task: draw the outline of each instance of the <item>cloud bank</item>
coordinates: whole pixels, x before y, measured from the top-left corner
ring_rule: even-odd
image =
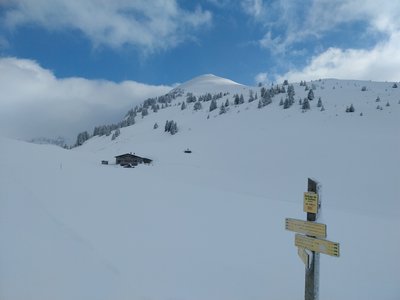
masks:
[[[119,121],[129,109],[147,98],[167,93],[172,88],[167,86],[153,86],[131,81],[125,81],[120,83],[98,80],[89,80],[81,78],[57,79],[52,72],[43,68],[35,62],[31,60],[12,58],[0,58],[0,88],[1,92],[0,101],[0,135],[14,138],[27,139],[35,137],[55,137],[60,135],[66,137],[72,144],[78,132],[85,130],[90,130],[96,125]]]
[[[305,2],[299,2],[288,0],[278,0],[269,2],[254,0],[244,0],[248,5],[245,11],[265,27],[265,34],[259,41],[260,47],[269,50],[271,54],[284,60],[295,56],[302,51],[301,45],[308,41],[313,44],[327,37],[341,26],[362,26],[360,35],[363,39],[373,44],[367,47],[347,48],[335,44],[335,40],[331,40],[326,48],[316,48],[304,67],[292,70],[283,74],[268,74],[268,79],[280,81],[285,78],[295,81],[331,77],[345,79],[361,79],[383,81],[399,81],[400,58],[396,53],[400,53],[400,2],[387,0],[378,1],[370,0],[340,0],[336,1],[324,0],[312,0]],[[266,77],[266,72],[255,75],[255,80]],[[349,40],[356,38],[349,35],[345,38]]]
[[[314,80],[321,78],[355,79],[364,80],[387,81],[400,81],[400,56],[398,55],[400,42],[400,32],[392,35],[388,41],[380,43],[370,50],[348,49],[330,48],[322,53],[312,58],[309,64],[301,70],[292,70],[283,75],[275,77],[278,82],[288,79],[289,81]]]
[[[61,0],[6,0],[3,4],[7,9],[5,13],[3,23],[8,29],[14,29],[20,26],[32,24],[43,27],[49,30],[57,30],[72,29],[81,31],[95,46],[105,46],[113,48],[119,48],[127,45],[136,47],[146,53],[173,47],[183,41],[191,38],[191,31],[206,27],[211,24],[212,16],[209,11],[203,11],[199,5],[194,11],[188,11],[181,8],[175,0],[166,1],[162,0],[141,1],[121,0],[106,1],[90,0],[81,1]]]

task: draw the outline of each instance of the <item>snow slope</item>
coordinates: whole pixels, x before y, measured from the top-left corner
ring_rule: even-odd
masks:
[[[203,109],[195,112],[191,103],[186,110],[181,110],[179,104],[185,97],[175,99],[171,106],[137,120],[135,125],[121,129],[121,135],[113,141],[110,136],[94,137],[78,148],[68,151],[52,146],[35,145],[0,138],[0,245],[0,299],[295,299],[304,299],[304,266],[297,255],[293,233],[284,230],[284,218],[289,217],[303,219],[302,194],[306,189],[307,177],[314,177],[322,183],[322,213],[320,221],[328,225],[328,239],[341,243],[341,258],[321,255],[320,299],[399,299],[400,207],[399,169],[400,89],[392,89],[390,83],[329,80],[316,81],[315,97],[321,97],[326,110],[322,112],[316,107],[316,100],[311,102],[312,110],[302,113],[298,103],[285,111],[279,104],[280,95],[274,96],[273,103],[261,109],[257,109],[257,101],[236,106],[230,105],[227,113],[219,116],[218,109],[208,113],[208,104],[203,102]],[[153,165],[126,169],[114,165],[102,166],[99,161],[106,159],[113,163],[113,156],[131,152],[153,159]],[[172,119],[178,123],[179,132],[173,136],[164,132],[164,122]],[[197,87],[198,81],[184,88],[204,94],[206,85]],[[306,95],[304,88],[296,84],[296,100]],[[230,94],[218,100],[218,107],[235,93],[233,84]],[[356,113],[343,112],[352,103],[355,107]],[[377,110],[376,96],[381,97],[382,110]],[[240,86],[244,94],[251,89],[259,93],[259,89]],[[188,155],[182,151],[188,147],[194,152]],[[368,91],[360,92],[365,84]],[[153,130],[155,122],[161,126]]]

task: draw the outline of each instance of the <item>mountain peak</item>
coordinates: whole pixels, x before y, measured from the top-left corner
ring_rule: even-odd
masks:
[[[222,92],[234,89],[238,89],[239,90],[246,86],[243,85],[228,79],[217,76],[213,74],[204,74],[187,81],[177,87],[178,88],[184,90],[187,92],[191,92],[195,94],[203,94],[209,92],[215,93],[216,92]]]

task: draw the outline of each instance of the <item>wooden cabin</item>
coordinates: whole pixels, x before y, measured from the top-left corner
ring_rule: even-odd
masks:
[[[131,153],[127,153],[115,157],[116,159],[116,164],[118,164],[122,166],[126,166],[128,165],[132,166],[136,166],[143,163],[145,164],[149,164],[153,161],[150,159],[141,157]]]

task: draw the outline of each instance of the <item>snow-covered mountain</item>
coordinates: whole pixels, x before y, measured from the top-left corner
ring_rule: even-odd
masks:
[[[295,101],[284,110],[289,85],[275,85],[270,101],[262,102],[261,87],[248,87],[211,75],[204,75],[180,85],[170,94],[150,101],[134,110],[135,125],[121,127],[119,136],[96,135],[72,150],[1,139],[0,158],[0,245],[0,299],[302,299],[304,294],[304,265],[298,257],[293,233],[284,230],[285,217],[304,219],[302,198],[309,176],[322,183],[322,214],[318,221],[328,225],[328,239],[341,243],[341,256],[337,258],[321,255],[320,299],[397,299],[400,295],[398,276],[400,245],[400,184],[400,138],[400,89],[387,82],[350,81],[329,79],[312,82],[293,83]],[[154,163],[129,169],[116,166],[114,156],[130,152],[152,159]],[[165,131],[164,125],[168,119],[177,123],[178,131],[174,136]],[[314,96],[309,109],[302,107],[312,88]],[[236,96],[243,95],[244,103],[234,104]],[[213,97],[218,109],[209,110]],[[193,110],[200,97],[202,109]],[[108,160],[110,165],[101,165],[101,160]],[[250,102],[250,94],[258,98]],[[355,112],[347,112],[352,104]],[[318,106],[319,97],[324,108]],[[142,114],[144,107],[149,114]]]
[[[231,92],[235,91],[233,92],[239,93],[245,86],[228,79],[216,76],[212,74],[204,74],[206,75],[199,76],[182,84],[178,86],[178,88],[197,95],[200,95],[208,93]]]

